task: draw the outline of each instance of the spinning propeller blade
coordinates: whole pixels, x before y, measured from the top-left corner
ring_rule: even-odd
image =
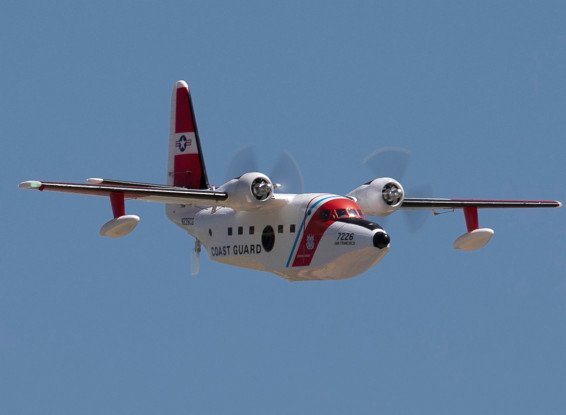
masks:
[[[403,210],[403,217],[408,226],[409,230],[413,233],[418,232],[429,218],[430,218],[431,214],[430,212],[422,210]],[[422,184],[410,187],[408,193],[412,197],[433,197],[433,187],[429,184]]]
[[[411,153],[406,149],[398,147],[384,147],[376,150],[365,158],[362,163],[377,177],[390,177],[398,180],[402,179],[406,171],[409,161]]]
[[[390,177],[402,181],[407,170],[411,155],[409,150],[399,147],[384,147],[376,150],[365,158],[362,163],[371,170],[375,177]],[[430,213],[425,211],[408,211],[404,210],[403,215],[404,219],[407,224],[410,231],[414,233],[419,230],[430,216]],[[427,184],[409,186],[406,193],[412,197],[431,197],[433,193],[432,185]]]
[[[277,162],[273,168],[271,177],[274,183],[280,184],[281,186],[278,191],[281,193],[303,193],[304,189],[304,183],[303,176],[296,161],[289,152],[283,151],[279,157]]]
[[[302,193],[304,188],[304,181],[303,176],[297,162],[289,152],[283,151],[279,156],[269,176],[273,183],[281,185],[277,191],[280,193]],[[226,173],[226,179],[229,180],[238,177],[247,172],[259,171],[259,164],[257,155],[256,146],[251,145],[242,148],[234,155],[229,164]]]
[[[195,276],[199,273],[200,269],[200,258],[201,244],[200,240],[196,239],[195,240],[195,245],[193,251],[192,249],[191,262],[191,276]]]
[[[230,180],[234,178],[239,177],[245,173],[249,172],[258,171],[258,161],[257,157],[255,153],[255,146],[250,145],[240,149],[232,158],[227,168],[226,173],[226,180]]]

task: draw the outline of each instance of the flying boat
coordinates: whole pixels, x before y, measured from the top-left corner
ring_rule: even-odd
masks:
[[[480,249],[489,242],[494,234],[492,229],[479,226],[478,211],[484,209],[517,208],[558,208],[562,203],[552,200],[520,200],[462,199],[410,197],[397,179],[389,177],[377,177],[357,187],[345,195],[322,193],[292,193],[282,192],[281,186],[265,174],[257,171],[246,172],[217,187],[209,183],[190,91],[186,82],[178,81],[174,86],[171,99],[171,114],[168,150],[167,184],[157,184],[98,178],[88,178],[85,183],[73,183],[31,180],[20,183],[21,188],[42,191],[51,191],[105,197],[110,201],[113,217],[100,228],[100,236],[112,238],[122,237],[133,231],[140,220],[139,216],[126,213],[125,200],[137,200],[164,204],[167,218],[194,238],[192,253],[191,272],[195,276],[199,271],[199,255],[203,247],[212,260],[230,265],[273,273],[290,281],[347,279],[363,273],[381,261],[391,249],[391,235],[373,218],[387,216],[399,210],[462,210],[467,230],[453,242],[454,249],[469,251]]]

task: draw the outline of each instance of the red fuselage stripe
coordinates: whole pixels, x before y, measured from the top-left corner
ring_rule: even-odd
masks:
[[[311,213],[309,222],[306,226],[304,231],[292,265],[293,267],[310,265],[320,243],[327,229],[336,221],[332,218],[322,219],[319,212],[323,210],[328,210],[333,211],[339,209],[346,209],[351,208],[360,211],[360,207],[352,200],[344,198],[334,198],[324,203]]]

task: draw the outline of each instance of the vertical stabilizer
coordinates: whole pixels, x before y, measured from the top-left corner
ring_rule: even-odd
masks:
[[[195,117],[189,87],[185,81],[177,81],[172,93],[171,104],[171,116],[169,142],[168,175],[168,184],[193,189],[208,189],[209,185],[207,176]]]

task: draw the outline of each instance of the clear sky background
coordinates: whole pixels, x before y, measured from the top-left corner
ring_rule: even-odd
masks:
[[[189,277],[192,239],[166,220],[162,205],[127,202],[127,211],[143,218],[134,233],[118,241],[98,237],[98,228],[112,216],[108,200],[18,190],[17,183],[30,179],[83,181],[87,176],[165,182],[171,87],[181,78],[191,85],[210,181],[220,185],[232,155],[245,144],[258,144],[268,173],[280,150],[287,149],[301,165],[307,191],[345,193],[372,177],[360,161],[381,146],[401,146],[412,150],[411,164],[402,182],[407,186],[432,183],[436,196],[566,200],[566,4],[562,1],[455,2],[451,1],[283,2],[162,2],[2,1],[0,8],[0,132],[2,139],[0,171],[0,414],[347,414],[563,414],[566,410],[566,210],[484,211],[479,224],[496,229],[495,237],[485,249],[471,253],[455,252],[450,245],[466,228],[461,212],[432,217],[417,234],[412,234],[399,214],[387,221],[393,249],[382,263],[355,279],[335,282],[289,283],[273,275],[215,264],[203,255],[199,277]]]

